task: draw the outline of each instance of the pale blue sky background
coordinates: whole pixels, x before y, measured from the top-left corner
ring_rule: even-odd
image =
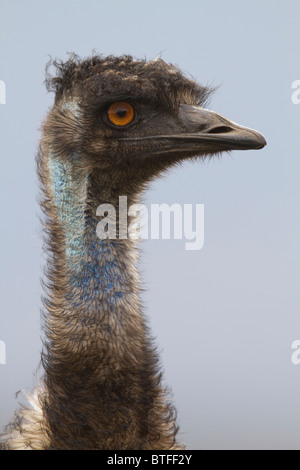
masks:
[[[204,164],[187,163],[153,184],[146,198],[147,202],[193,204],[205,204],[205,246],[200,252],[184,251],[184,241],[145,241],[142,245],[142,276],[147,290],[143,297],[148,318],[162,356],[166,382],[171,387],[177,407],[182,439],[192,449],[300,449],[300,366],[291,364],[292,342],[300,338],[299,275],[299,133],[300,106],[291,103],[292,81],[300,79],[300,4],[298,0],[255,0],[251,2],[211,0],[96,1],[92,0],[0,0],[0,77],[7,85],[7,103],[0,106],[0,207],[1,213],[0,252],[0,340],[6,341],[7,365],[0,365],[0,426],[7,423],[17,405],[14,395],[19,389],[32,387],[41,347],[39,318],[42,265],[37,182],[34,159],[40,135],[39,127],[53,99],[44,89],[44,68],[49,55],[64,59],[71,50],[85,57],[94,49],[103,54],[129,53],[137,57],[152,59],[161,52],[163,59],[176,64],[200,82],[220,86],[209,106],[238,123],[255,128],[266,136],[269,145],[262,151],[235,152]]]

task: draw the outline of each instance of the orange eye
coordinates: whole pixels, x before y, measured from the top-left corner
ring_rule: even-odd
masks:
[[[107,114],[109,121],[113,124],[117,126],[123,127],[131,123],[134,117],[134,110],[132,106],[128,103],[126,102],[118,102],[111,104],[107,112]]]

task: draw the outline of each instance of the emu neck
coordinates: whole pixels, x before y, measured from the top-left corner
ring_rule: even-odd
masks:
[[[147,338],[138,295],[139,287],[134,246],[130,240],[100,240],[96,233],[97,222],[96,210],[100,203],[115,203],[114,196],[109,200],[105,199],[109,193],[99,171],[86,175],[79,166],[80,156],[75,154],[67,163],[50,154],[48,164],[51,193],[52,212],[55,222],[50,245],[53,250],[54,263],[50,276],[53,286],[48,303],[48,311],[45,319],[46,325],[47,347],[44,354],[45,380],[49,395],[48,418],[54,439],[52,448],[126,448],[141,448],[143,439],[138,442],[137,433],[141,436],[149,426],[149,414],[157,392],[156,357]],[[135,442],[125,443],[126,439],[134,438]],[[140,406],[144,403],[145,409],[141,415]],[[60,422],[69,423],[65,430]]]
[[[79,155],[73,154],[68,162],[61,162],[52,155],[49,162],[54,205],[57,211],[57,217],[64,235],[66,273],[69,289],[67,297],[70,303],[70,310],[81,312],[85,311],[88,316],[106,314],[108,310],[113,313],[117,309],[119,302],[125,295],[131,293],[127,289],[132,281],[129,268],[134,270],[134,266],[124,266],[124,243],[115,239],[99,239],[97,235],[97,226],[100,220],[96,216],[97,207],[102,204],[116,201],[107,201],[101,192],[104,188],[97,188],[101,183],[94,174],[87,175],[78,167]]]
[[[65,261],[65,289],[62,300],[65,305],[65,318],[68,325],[74,327],[74,339],[70,346],[80,348],[81,339],[80,334],[86,337],[86,329],[105,322],[105,329],[108,334],[112,334],[119,324],[124,324],[124,307],[131,308],[131,314],[138,315],[140,308],[137,293],[139,288],[137,272],[135,267],[136,259],[133,243],[129,240],[109,239],[99,239],[97,235],[97,226],[100,220],[96,215],[98,205],[110,203],[118,211],[118,200],[115,195],[110,194],[105,182],[101,178],[100,172],[86,174],[79,165],[81,156],[74,153],[67,162],[63,162],[54,156],[50,154],[49,165],[52,197],[63,239],[63,257]]]
[[[97,207],[103,203],[110,203],[118,210],[119,193],[116,182],[107,180],[99,170],[86,174],[80,165],[81,157],[74,153],[67,162],[50,153],[48,157],[41,156],[41,176],[47,197],[43,204],[48,221],[50,260],[48,274],[48,295],[45,301],[46,311],[44,316],[46,341],[42,359],[45,371],[46,396],[44,400],[44,411],[48,424],[52,449],[170,449],[174,446],[176,431],[173,409],[165,397],[165,391],[161,386],[157,355],[149,337],[141,309],[139,297],[139,279],[136,267],[137,258],[134,242],[129,239],[98,239],[96,229],[99,219],[96,215]],[[136,195],[131,195],[127,204],[136,202]]]

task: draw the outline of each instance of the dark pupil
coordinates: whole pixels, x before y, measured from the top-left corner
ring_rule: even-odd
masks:
[[[117,113],[118,117],[123,118],[125,117],[127,112],[126,109],[122,108],[121,108],[119,109],[118,109]]]

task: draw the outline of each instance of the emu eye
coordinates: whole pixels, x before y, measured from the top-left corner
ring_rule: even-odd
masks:
[[[134,110],[132,106],[128,103],[126,102],[117,102],[112,104],[111,104],[108,109],[107,114],[109,121],[113,124],[120,127],[123,127],[129,124],[133,121],[134,117]]]

